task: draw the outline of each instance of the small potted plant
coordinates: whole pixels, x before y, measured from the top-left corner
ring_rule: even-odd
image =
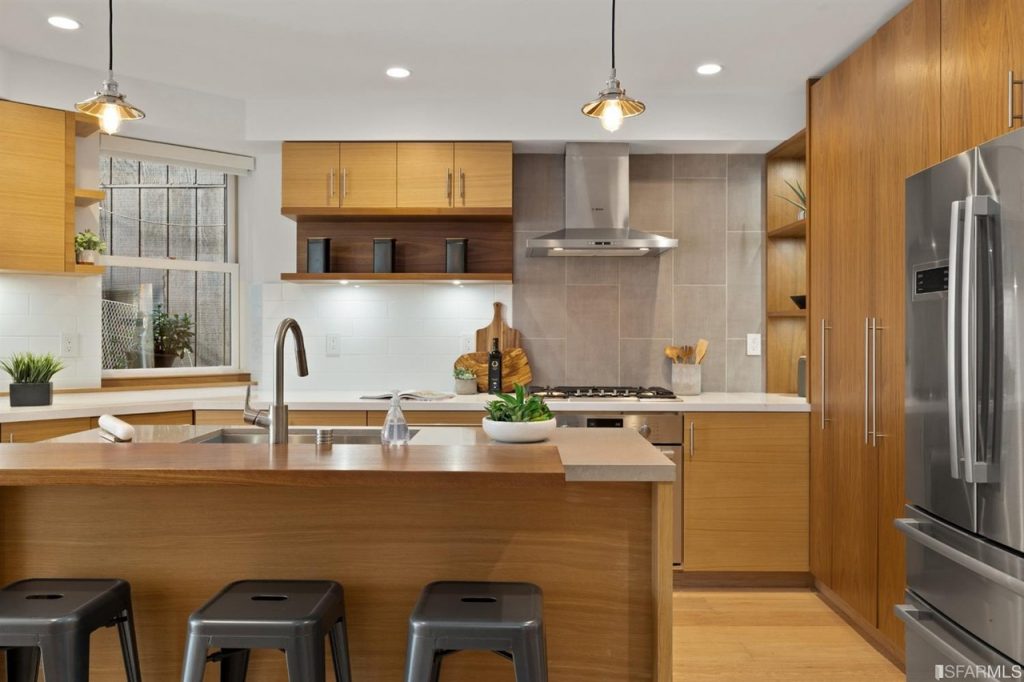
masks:
[[[62,362],[51,354],[39,355],[27,352],[13,354],[8,360],[0,361],[0,368],[11,377],[10,392],[10,403],[11,407],[34,406],[44,406],[52,404],[53,390],[52,377],[64,368]]]
[[[799,181],[793,182],[786,180],[786,184],[793,194],[795,198],[791,198],[780,194],[776,196],[793,205],[798,209],[798,220],[802,220],[806,217],[807,201],[807,196],[806,192]]]
[[[514,443],[528,443],[546,440],[553,432],[556,427],[556,420],[542,398],[528,394],[522,385],[517,384],[513,395],[498,393],[495,399],[486,405],[488,416],[483,419],[482,425],[485,432],[492,440]]]
[[[193,321],[187,313],[181,314],[167,314],[158,304],[153,312],[154,358],[155,367],[166,368],[172,367],[177,359],[184,359],[186,352],[194,352],[192,341],[194,336]]]
[[[477,394],[478,386],[476,373],[471,369],[464,367],[455,367],[453,372],[455,387],[455,393],[458,395],[472,395]]]
[[[99,254],[104,253],[106,249],[106,245],[99,236],[90,230],[76,234],[75,239],[76,261],[79,264],[95,264]]]

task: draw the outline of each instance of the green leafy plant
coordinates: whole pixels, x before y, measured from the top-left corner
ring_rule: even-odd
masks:
[[[527,394],[526,389],[521,385],[517,384],[513,395],[498,393],[497,398],[486,405],[486,409],[491,420],[498,422],[530,422],[545,421],[553,418],[550,410],[541,397]]]
[[[799,181],[791,182],[787,180],[786,184],[795,196],[795,200],[787,196],[779,194],[776,196],[793,205],[799,209],[806,211],[807,207],[807,196],[806,192]]]
[[[95,251],[103,254],[106,250],[106,245],[100,237],[91,230],[88,230],[75,235],[75,247],[76,251]]]
[[[15,353],[7,361],[0,361],[0,368],[10,376],[13,383],[20,384],[45,384],[50,382],[53,376],[64,368],[62,362],[50,353],[39,355],[27,352],[25,353]]]
[[[476,380],[477,377],[475,372],[469,368],[461,367],[454,367],[453,377],[458,380]]]
[[[155,307],[153,316],[154,352],[159,355],[172,355],[183,359],[186,352],[193,352],[192,340],[194,336],[193,321],[187,313],[181,314],[167,314],[159,305]]]

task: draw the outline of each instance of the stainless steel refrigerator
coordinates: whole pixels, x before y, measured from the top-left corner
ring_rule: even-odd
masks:
[[[959,155],[906,180],[906,251],[906,514],[896,522],[906,539],[907,599],[896,610],[906,627],[907,680],[964,679],[1023,679],[1019,664],[1024,662],[1024,321],[1024,132],[1020,130]]]

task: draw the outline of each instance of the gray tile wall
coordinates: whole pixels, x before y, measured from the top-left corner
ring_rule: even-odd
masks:
[[[667,344],[694,344],[701,336],[711,342],[702,377],[704,391],[763,391],[763,357],[745,355],[746,333],[764,333],[763,278],[763,155],[632,155],[630,160],[631,226],[675,237],[681,242],[677,250],[652,258],[526,258],[525,239],[564,227],[564,160],[561,155],[521,154],[515,155],[514,222],[516,237],[514,303],[514,326],[521,331],[537,384],[636,384],[669,386],[671,369],[662,351]]]

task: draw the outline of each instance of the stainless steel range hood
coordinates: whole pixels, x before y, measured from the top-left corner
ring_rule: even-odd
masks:
[[[678,240],[629,228],[629,145],[612,143],[568,143],[566,147],[565,172],[565,229],[527,240],[527,256],[646,256],[659,254],[678,245]]]

